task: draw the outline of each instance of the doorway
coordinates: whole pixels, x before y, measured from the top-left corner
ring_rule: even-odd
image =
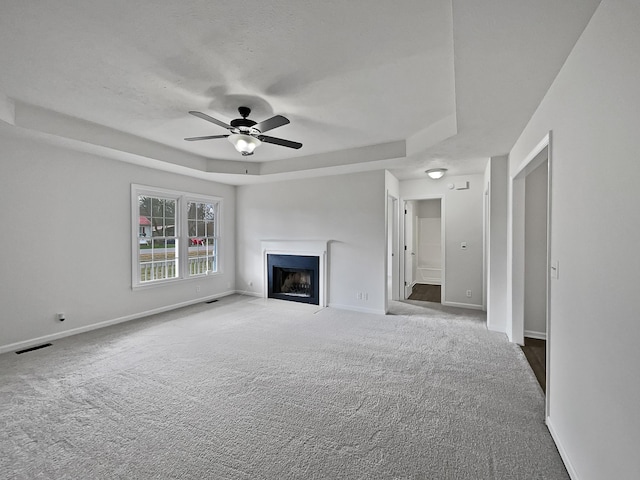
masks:
[[[386,285],[385,290],[386,296],[385,311],[388,311],[389,300],[399,300],[399,285],[400,281],[399,272],[398,237],[399,222],[398,215],[398,199],[388,194],[387,199],[386,225],[387,237]]]
[[[511,341],[521,345],[533,370],[548,398],[550,335],[551,324],[549,315],[550,243],[551,172],[550,135],[547,135],[531,153],[512,178],[511,245],[510,287],[511,291],[509,296],[511,316],[511,323],[507,328]]]
[[[444,256],[443,201],[441,197],[405,201],[404,230],[404,239],[405,243],[404,256],[405,287],[404,294],[405,299],[442,303],[444,296]]]
[[[524,256],[525,264],[524,287],[524,343],[523,350],[543,390],[546,391],[546,345],[547,317],[546,313],[547,301],[547,240],[548,154],[546,148],[539,154],[544,158],[541,164],[531,171],[525,178],[525,241]]]

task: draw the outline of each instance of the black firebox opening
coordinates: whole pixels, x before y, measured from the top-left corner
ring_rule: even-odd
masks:
[[[319,256],[282,255],[267,254],[268,283],[268,297],[279,299],[319,305]]]

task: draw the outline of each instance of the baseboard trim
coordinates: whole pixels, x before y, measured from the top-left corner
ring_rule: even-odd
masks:
[[[387,315],[383,310],[379,310],[371,308],[340,304],[330,303],[328,305],[329,308],[333,308],[341,310],[353,311],[358,312],[365,313],[383,315]]]
[[[237,290],[233,293],[237,293],[237,294],[249,296],[262,298],[263,296],[263,294],[258,292]]]
[[[501,325],[497,326],[493,324],[489,324],[487,321],[487,330],[494,332],[506,334],[506,327],[505,325]]]
[[[76,328],[64,331],[10,344],[0,346],[0,354],[19,350],[55,340],[83,333],[152,315],[169,311],[207,301],[220,298],[236,293],[235,291],[228,291],[217,294],[187,301],[171,305],[145,311]]]
[[[482,305],[470,304],[455,302],[442,302],[442,305],[450,307],[454,307],[461,308],[477,310],[483,310],[483,306]]]
[[[545,332],[540,332],[529,330],[524,330],[524,336],[527,337],[535,339],[544,340],[545,340],[546,342],[547,336]]]
[[[550,433],[552,437],[569,475],[572,480],[578,480],[580,479],[575,468],[571,462],[567,453],[556,431],[553,426],[550,416],[546,416],[545,422]]]

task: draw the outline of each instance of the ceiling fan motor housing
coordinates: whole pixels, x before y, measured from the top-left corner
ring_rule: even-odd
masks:
[[[257,122],[254,121],[249,119],[243,118],[241,119],[235,119],[230,122],[230,125],[237,128],[244,127],[250,128],[250,127],[254,126]]]
[[[247,118],[251,114],[251,109],[247,107],[241,106],[238,110],[242,118],[232,120],[230,123],[231,126],[235,128],[238,133],[243,133],[252,135],[256,135],[260,133],[260,131],[252,127],[258,123]]]

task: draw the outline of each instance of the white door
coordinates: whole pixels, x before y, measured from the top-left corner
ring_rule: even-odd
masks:
[[[404,234],[405,244],[404,250],[405,268],[405,277],[404,281],[405,291],[405,298],[408,298],[411,294],[414,281],[415,259],[416,261],[414,234],[414,223],[413,202],[405,202],[405,213],[404,224],[405,230]]]

